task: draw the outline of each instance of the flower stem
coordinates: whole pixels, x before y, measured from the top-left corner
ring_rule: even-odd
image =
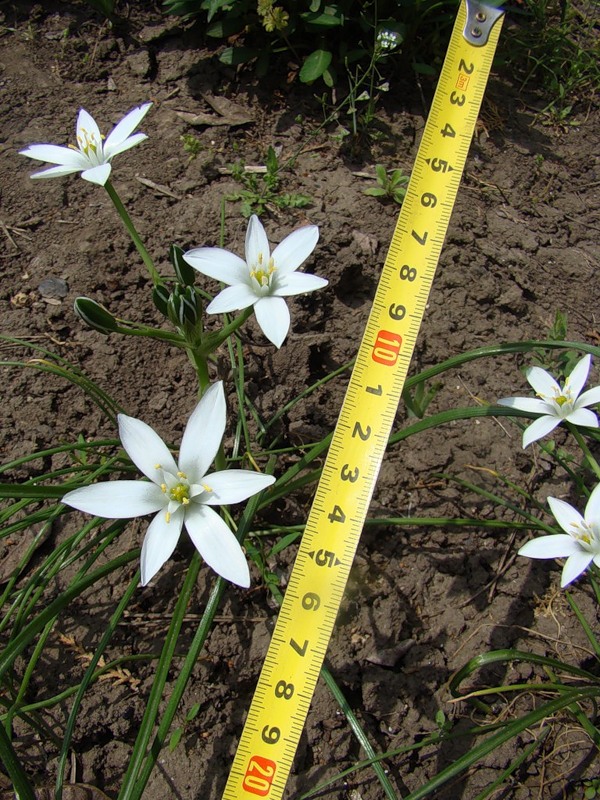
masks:
[[[236,331],[242,326],[253,313],[253,305],[241,311],[243,312],[229,322],[219,331],[207,335],[204,340],[203,349],[206,357],[212,353]]]
[[[145,736],[143,741],[144,753],[141,745],[136,747],[141,757],[133,768],[128,769],[129,782],[121,789],[120,800],[141,800],[152,771],[166,742],[172,723],[195,665],[211,629],[225,589],[230,584],[219,576],[215,583],[195,635],[190,645],[180,672],[175,682],[152,743],[148,748],[149,737]],[[262,493],[258,493],[249,499],[239,523],[236,535],[241,544],[251,528]],[[195,565],[200,563],[200,557],[195,553],[191,563]],[[175,652],[174,647],[170,653],[171,660]],[[196,566],[193,581],[197,575]],[[162,695],[163,682],[160,690]],[[166,658],[164,665],[168,666]]]
[[[143,243],[134,225],[116,191],[109,180],[105,183],[105,188],[124,224],[149,273],[154,285],[158,285],[163,283],[146,248]]]
[[[594,473],[596,478],[600,480],[600,466],[592,454],[584,438],[578,429],[577,426],[570,423],[567,423],[569,429],[577,441],[578,444],[584,454],[589,466]]]

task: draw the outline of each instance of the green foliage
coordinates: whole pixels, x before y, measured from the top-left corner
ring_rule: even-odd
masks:
[[[243,162],[238,162],[232,169],[232,174],[235,180],[243,187],[240,191],[227,195],[226,199],[230,201],[241,201],[241,212],[246,219],[255,213],[259,216],[271,207],[280,209],[293,208],[301,208],[309,206],[311,202],[310,197],[299,193],[280,193],[281,178],[280,177],[281,169],[275,150],[270,146],[267,152],[264,172],[249,171]]]
[[[521,78],[523,88],[540,83],[551,100],[544,110],[552,122],[562,122],[570,115],[576,101],[593,102],[600,88],[600,40],[597,33],[598,5],[592,0],[524,0],[522,10],[514,12],[516,21],[520,22],[502,42],[502,49],[507,60]]]
[[[401,206],[406,196],[406,190],[409,180],[409,176],[405,175],[401,169],[395,169],[388,172],[383,165],[379,164],[375,166],[377,186],[368,188],[362,191],[364,194],[382,199],[392,200]]]
[[[368,82],[373,74],[379,84],[389,79],[398,67],[425,76],[436,77],[444,57],[457,7],[455,0],[410,0],[402,4],[394,0],[338,0],[331,2],[324,0],[228,0],[163,0],[164,12],[196,19],[208,37],[223,39],[235,36],[235,44],[225,48],[220,57],[223,62],[232,65],[252,65],[259,76],[266,74],[272,59],[282,53],[297,63],[299,80],[307,85],[321,80],[328,87],[341,88],[348,79],[351,85]],[[544,110],[551,122],[566,122],[577,101],[592,101],[600,86],[600,42],[597,35],[597,5],[594,0],[525,0],[508,11],[513,27],[500,43],[500,57],[520,79],[522,88],[541,85],[550,100]]]
[[[422,60],[441,61],[447,40],[447,30],[454,18],[456,4],[450,0],[417,0],[401,5],[395,0],[338,0],[332,3],[325,0],[305,0],[299,3],[287,0],[231,0],[227,3],[205,0],[164,0],[163,5],[166,13],[197,18],[207,36],[225,39],[234,35],[240,37],[235,46],[227,47],[220,57],[225,63],[238,65],[253,62],[258,75],[265,74],[272,56],[288,51],[298,63],[300,82],[311,84],[320,79],[330,88],[338,83],[340,78],[359,65],[363,71],[403,52],[407,60],[422,68]],[[407,49],[402,47],[408,31],[410,35]],[[430,50],[429,44],[433,44],[436,52]]]

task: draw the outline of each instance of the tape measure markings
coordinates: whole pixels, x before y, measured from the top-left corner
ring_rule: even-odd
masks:
[[[275,800],[282,797],[349,575],[420,328],[466,160],[499,31],[498,25],[487,40],[488,29],[503,13],[470,0],[462,0],[445,61],[402,206],[330,447],[265,661],[223,796],[224,800],[253,800],[257,797]]]

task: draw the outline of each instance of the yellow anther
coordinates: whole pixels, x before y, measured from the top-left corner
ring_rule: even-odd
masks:
[[[167,485],[164,483],[163,482],[160,486],[162,492],[166,494],[167,490]]]
[[[181,478],[179,479],[183,479],[187,480],[187,476],[184,472],[178,471],[177,473],[177,477]]]
[[[167,524],[170,523],[171,517],[170,511],[169,513],[167,510],[166,515],[166,520]]]
[[[209,493],[213,492],[212,488],[205,484],[201,484],[201,485],[204,490],[205,491]]]

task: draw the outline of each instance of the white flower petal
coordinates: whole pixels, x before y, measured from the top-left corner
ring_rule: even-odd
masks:
[[[203,482],[211,489],[210,493],[204,495],[203,502],[207,505],[225,505],[238,503],[263,490],[275,482],[275,477],[247,470],[232,469],[211,474],[205,476]]]
[[[582,549],[572,537],[565,534],[556,534],[554,535],[542,536],[529,541],[518,550],[519,555],[535,559],[550,559],[570,556]]]
[[[147,103],[137,107],[127,113],[113,129],[108,136],[104,144],[104,151],[110,150],[123,144],[140,123],[151,107],[153,103]],[[137,134],[143,136],[147,138],[144,134]]]
[[[104,151],[104,157],[106,160],[110,160],[117,155],[130,149],[144,141],[149,137],[145,134],[139,133],[130,137],[123,142],[117,145],[113,145],[108,148],[105,144]]]
[[[561,589],[568,585],[580,575],[589,565],[593,558],[593,554],[582,549],[579,549],[578,552],[572,554],[564,565],[561,577]]]
[[[238,585],[246,588],[250,586],[250,574],[244,553],[239,543],[230,529],[216,512],[204,505],[198,505],[192,504],[188,509],[185,518],[185,526],[195,546],[207,564],[220,575],[224,578]]]
[[[274,250],[272,256],[275,265],[278,271],[282,274],[288,274],[296,270],[310,255],[316,246],[319,236],[319,231],[317,226],[310,225],[294,231],[283,240]]]
[[[71,167],[75,170],[82,169],[88,167],[89,163],[80,151],[70,148],[56,145],[46,144],[33,144],[18,153],[33,159],[50,163]]]
[[[169,523],[164,512],[158,513],[154,518],[149,526],[143,541],[140,563],[141,571],[141,583],[144,587],[148,583],[171,556],[179,540],[184,518],[184,512],[181,510],[171,515]]]
[[[497,401],[499,405],[516,409],[532,413],[543,414],[549,415],[554,411],[553,407],[544,401],[538,398],[514,397],[506,397]]]
[[[101,164],[90,169],[83,171],[81,175],[82,178],[97,185],[104,186],[109,178],[112,169],[109,163]]]
[[[559,417],[551,416],[543,416],[531,423],[524,432],[522,444],[524,449],[533,442],[543,437],[552,431],[560,424],[561,420]]]
[[[112,519],[126,519],[153,513],[165,506],[165,497],[160,488],[153,483],[126,480],[124,481],[108,481],[80,488],[67,493],[62,499],[63,503],[91,515]]]
[[[207,313],[227,313],[246,308],[254,304],[257,300],[257,296],[247,284],[239,283],[235,285],[226,287],[213,299],[206,309]]]
[[[160,483],[162,475],[156,471],[158,467],[174,475],[178,472],[177,465],[165,443],[151,427],[142,421],[119,413],[118,418],[120,438],[124,448],[131,459],[141,472],[155,483]]]
[[[588,390],[579,396],[575,404],[576,409],[577,408],[585,406],[591,406],[600,403],[600,386],[596,386]]]
[[[267,268],[268,263],[270,256],[270,249],[268,239],[263,226],[259,219],[256,215],[252,215],[249,221],[246,235],[245,248],[246,263],[251,271],[261,264],[263,269]]]
[[[289,330],[290,324],[290,313],[284,298],[270,296],[259,299],[255,304],[254,308],[257,321],[264,334],[275,346],[279,348],[285,339]]]
[[[583,522],[583,518],[577,509],[566,502],[557,498],[552,497],[548,497],[548,503],[555,518],[563,530],[568,534],[573,534],[573,526],[579,527]]]
[[[225,430],[226,420],[226,403],[222,381],[213,384],[207,389],[190,417],[185,429],[180,449],[179,462],[179,467],[187,476],[191,483],[200,483],[217,453]]]
[[[592,492],[587,502],[585,510],[585,519],[588,525],[596,524],[600,524],[600,482]]]
[[[233,253],[221,248],[202,247],[193,249],[183,255],[184,261],[201,273],[218,281],[231,285],[247,282],[249,278],[249,271],[245,261]]]
[[[570,412],[565,418],[568,421],[575,425],[587,427],[598,428],[599,424],[597,416],[592,410],[585,408],[579,408]]]
[[[80,139],[93,139],[100,146],[102,142],[102,137],[97,124],[93,117],[84,109],[79,110],[76,126],[77,143],[80,144]]]
[[[327,280],[308,273],[292,272],[289,275],[277,276],[276,288],[272,294],[279,297],[296,295],[313,291],[322,288],[328,284]]]
[[[550,397],[559,396],[562,392],[561,388],[552,376],[545,370],[539,367],[534,366],[525,370],[525,374],[528,381],[536,393],[544,397]]]
[[[587,379],[591,364],[591,355],[587,354],[577,363],[568,377],[565,384],[565,389],[569,390],[576,398],[579,395]]]
[[[61,177],[72,174],[81,170],[81,167],[56,166],[31,174],[29,178],[36,179],[43,179]]]

